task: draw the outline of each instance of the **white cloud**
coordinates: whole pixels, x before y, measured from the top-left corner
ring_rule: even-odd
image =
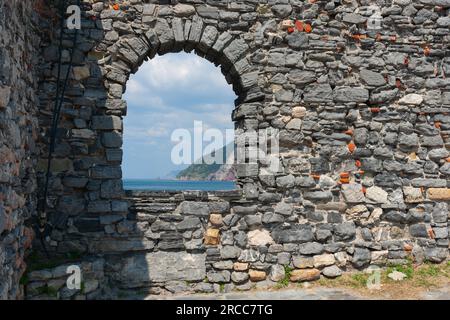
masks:
[[[190,89],[197,90],[204,90],[211,86],[218,87],[222,87],[222,85],[228,85],[225,80],[224,76],[220,73],[220,69],[209,62],[193,54],[168,54],[151,60],[145,63],[134,77],[140,82],[152,87],[167,90],[176,90],[177,88],[189,86]]]
[[[131,98],[132,96],[132,95],[141,93],[144,91],[144,87],[142,83],[137,80],[138,79],[131,78],[127,83],[126,85],[127,89],[127,93],[128,93]]]
[[[142,107],[162,108],[173,107],[195,108],[198,105],[233,103],[235,96],[231,86],[227,84],[225,77],[221,74],[220,69],[208,61],[193,54],[177,53],[157,57],[143,64],[136,74],[132,75],[127,85],[127,89],[125,93],[125,99],[137,106]],[[189,102],[194,102],[195,99],[196,103],[189,105]]]
[[[159,127],[152,128],[147,130],[146,132],[148,136],[156,138],[168,136],[169,135],[169,131],[167,128],[159,126]]]

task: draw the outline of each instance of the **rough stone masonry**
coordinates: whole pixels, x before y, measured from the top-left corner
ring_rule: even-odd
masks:
[[[39,46],[40,38],[36,33],[37,15],[21,0],[0,1],[0,299],[23,297],[23,291],[19,286],[19,279],[25,270],[24,253],[31,245],[33,233],[32,229],[24,225],[25,220],[29,220],[36,211],[36,173],[35,168],[38,161],[37,141],[39,133],[38,124],[38,79],[36,66],[39,59]]]
[[[443,263],[449,257],[450,145],[450,0],[365,0],[204,1],[92,1],[84,11],[78,43],[72,43],[72,33],[66,30],[63,55],[66,68],[71,48],[75,48],[74,63],[59,125],[57,149],[53,163],[48,218],[51,231],[44,241],[53,256],[76,252],[86,280],[81,290],[66,289],[64,266],[28,273],[27,298],[47,298],[50,292],[63,299],[114,297],[118,290],[145,290],[150,293],[199,292],[270,287],[285,277],[285,265],[293,268],[289,279],[295,282],[340,276],[345,271],[408,261]],[[266,163],[238,166],[238,192],[124,192],[121,179],[123,121],[128,109],[122,97],[128,79],[144,61],[162,53],[192,51],[218,65],[238,97],[233,115],[238,140],[251,130],[280,129],[281,173],[270,175]],[[13,41],[0,49],[0,66],[18,69],[8,73],[17,80],[0,79],[1,188],[0,209],[0,237],[0,293],[7,298],[18,297],[21,268],[17,266],[25,250],[23,221],[36,212],[34,180],[42,185],[47,153],[58,58],[58,28],[48,19],[40,18],[39,36],[30,41]],[[11,34],[18,28],[25,34],[36,32],[33,28],[6,22],[17,18],[5,12],[19,9],[19,1],[1,1],[2,26]],[[39,59],[39,74],[28,71],[21,56],[30,51]],[[371,29],[375,3],[380,29]],[[30,19],[32,13],[23,8],[22,19]],[[14,217],[16,229],[3,222]],[[40,53],[32,45],[40,40]],[[37,240],[33,250],[43,250]],[[1,41],[8,39],[2,31]]]

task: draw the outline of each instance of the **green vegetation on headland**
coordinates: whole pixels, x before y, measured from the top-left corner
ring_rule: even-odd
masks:
[[[206,164],[204,160],[202,161],[196,161],[200,164],[192,164],[187,168],[181,171],[176,175],[176,179],[183,180],[207,180],[224,181],[228,181],[235,180],[234,166],[226,163],[228,158],[232,155],[233,147],[233,143],[223,147],[219,152],[222,152],[222,164]],[[210,154],[213,158],[214,153]]]
[[[182,180],[209,180],[208,177],[216,172],[220,169],[222,165],[218,164],[194,164],[192,165],[191,165],[187,168],[181,171],[177,174],[176,178]]]

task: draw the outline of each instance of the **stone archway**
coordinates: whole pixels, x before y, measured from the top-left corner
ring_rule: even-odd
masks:
[[[149,24],[139,35],[126,35],[117,39],[108,49],[111,55],[111,59],[101,66],[102,72],[105,76],[104,82],[107,93],[107,98],[105,102],[106,111],[94,116],[95,128],[99,130],[99,134],[105,136],[105,140],[114,140],[108,147],[116,146],[119,150],[122,144],[116,130],[121,130],[121,124],[118,118],[126,115],[126,102],[121,100],[122,94],[125,90],[126,81],[132,73],[136,72],[144,60],[153,58],[157,54],[162,55],[169,52],[177,52],[184,50],[188,52],[193,51],[198,55],[220,66],[223,73],[228,83],[232,84],[233,89],[238,97],[236,101],[236,127],[243,129],[245,118],[239,110],[248,108],[251,103],[265,98],[258,85],[259,70],[249,63],[248,54],[249,47],[246,42],[237,35],[233,35],[229,32],[220,32],[212,25],[208,25],[198,16],[180,18],[175,16],[170,22],[164,18],[158,18],[154,16],[156,9],[147,9],[143,11],[153,15],[143,17],[154,17],[154,22]],[[116,38],[118,32],[113,31],[105,33],[105,38]],[[182,17],[186,15],[186,9],[180,9]],[[99,122],[111,122],[109,127]],[[116,151],[112,148],[108,148],[109,154]],[[154,5],[147,5],[153,8],[158,8]],[[186,7],[181,4],[174,7]],[[114,106],[114,110],[110,110],[109,106]]]
[[[104,149],[105,161],[120,160],[121,146],[122,117],[126,115],[126,101],[122,100],[122,95],[131,73],[135,73],[144,61],[152,58],[157,54],[162,55],[169,52],[192,51],[219,66],[226,79],[232,86],[237,96],[234,118],[238,135],[246,130],[245,121],[256,118],[259,101],[264,100],[265,96],[258,84],[260,70],[251,63],[249,58],[250,48],[244,39],[238,34],[233,34],[227,31],[218,31],[216,27],[207,23],[193,11],[192,6],[179,4],[174,7],[175,17],[159,17],[158,5],[148,4],[143,7],[143,21],[148,21],[138,33],[119,36],[117,31],[107,31],[104,39],[112,39],[108,44],[108,51],[109,57],[99,64],[99,71],[103,76],[106,98],[104,102],[104,108],[98,108],[96,113],[92,115],[92,128],[102,140]],[[120,189],[120,182],[117,178],[119,169],[107,168],[113,172],[114,181],[106,181],[105,189]],[[101,165],[93,169],[94,175],[103,176]],[[248,170],[244,165],[240,167],[241,176],[245,177]],[[101,15],[116,14],[115,10],[105,10]],[[258,170],[252,167],[253,172]]]

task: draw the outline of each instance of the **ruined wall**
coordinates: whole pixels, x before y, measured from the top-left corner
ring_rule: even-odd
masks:
[[[19,279],[25,270],[24,251],[30,247],[33,233],[31,229],[24,226],[24,221],[31,217],[36,211],[36,203],[35,194],[36,188],[35,165],[37,161],[37,155],[35,141],[38,135],[37,120],[37,108],[38,104],[36,68],[39,60],[39,36],[35,33],[36,17],[31,2],[19,0],[1,0],[0,5],[0,299],[14,299],[22,296],[19,286]]]
[[[47,242],[51,252],[62,254],[73,251],[89,256],[105,258],[105,275],[113,286],[151,287],[154,292],[188,290],[187,282],[197,282],[204,291],[220,288],[219,284],[247,289],[255,283],[278,281],[284,274],[283,265],[294,267],[291,281],[316,280],[319,276],[335,277],[347,270],[407,260],[441,262],[449,258],[448,205],[450,198],[449,110],[450,106],[449,0],[375,0],[381,8],[381,29],[374,31],[367,27],[370,1],[182,1],[175,5],[167,2],[134,0],[113,2],[92,1],[92,10],[85,11],[79,39],[76,46],[73,72],[64,105],[53,171],[49,219],[52,230]],[[238,167],[238,183],[243,194],[237,199],[221,199],[219,208],[214,207],[217,200],[184,194],[158,195],[124,195],[121,179],[123,119],[126,114],[126,102],[121,99],[130,74],[137,71],[143,61],[156,55],[181,50],[191,51],[219,65],[238,96],[234,116],[237,140],[250,130],[279,129],[282,170],[274,175],[269,174],[266,162]],[[41,109],[50,111],[56,61],[54,42],[43,53],[49,68],[43,73]],[[44,111],[40,118],[43,137],[48,134],[49,119]],[[191,269],[196,279],[177,279],[173,274]],[[288,28],[282,22],[290,18],[302,22]],[[45,164],[46,146],[41,144],[41,166]],[[166,272],[156,261],[175,266]],[[69,49],[73,44],[68,34],[64,46]],[[176,269],[181,260],[185,269]],[[193,229],[179,228],[185,223]]]

